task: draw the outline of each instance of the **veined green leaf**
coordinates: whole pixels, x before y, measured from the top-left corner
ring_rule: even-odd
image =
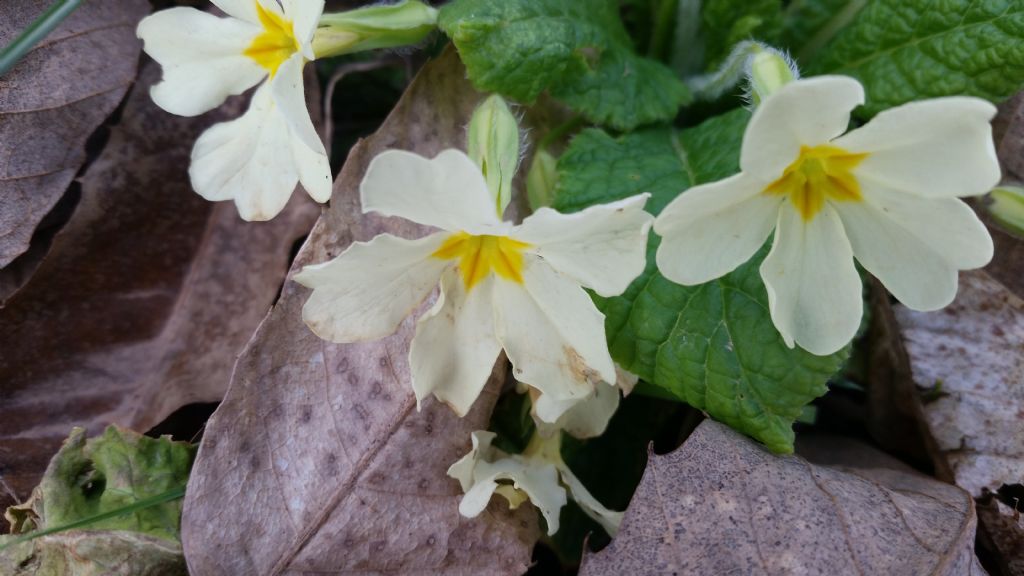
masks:
[[[782,29],[782,0],[706,0],[701,6],[702,33],[704,44],[706,68],[713,70],[727,57],[737,43],[752,39],[775,44]]]
[[[592,121],[622,130],[675,117],[680,105],[690,100],[689,92],[667,67],[658,62],[637,55],[618,15],[618,4],[613,0],[454,0],[442,8],[438,24],[454,42],[475,86],[482,90],[496,92],[523,103],[531,103],[545,90]]]
[[[606,316],[606,330],[612,357],[626,369],[727,424],[754,437],[778,452],[792,452],[792,424],[802,413],[804,405],[827,391],[826,383],[849,355],[848,348],[829,356],[817,357],[799,348],[788,349],[772,323],[767,306],[767,295],[757,268],[767,253],[767,245],[751,260],[723,278],[691,288],[673,283],[657,272],[654,256],[658,240],[653,235],[648,250],[648,267],[621,297],[594,299]],[[554,207],[564,212],[645,192],[653,194],[647,208],[656,214],[677,195],[691,186],[724,178],[737,172],[740,145],[749,114],[744,110],[736,110],[689,129],[653,128],[615,138],[594,128],[583,132],[573,140],[558,164],[559,178]]]
[[[858,112],[861,117],[870,117],[882,110],[914,100],[951,95],[966,94],[997,102],[1015,93],[1024,82],[1024,3],[1019,0],[870,0],[809,64],[806,71],[811,74],[833,73],[854,76],[865,85],[868,103]]]

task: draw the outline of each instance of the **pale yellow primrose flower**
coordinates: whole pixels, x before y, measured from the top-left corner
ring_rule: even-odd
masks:
[[[324,7],[323,0],[254,0],[210,0],[229,16],[223,19],[187,6],[160,11],[142,20],[137,30],[147,53],[163,66],[163,79],[150,90],[155,103],[168,112],[184,116],[197,116],[222,104],[228,96],[238,95],[259,84],[246,113],[236,120],[215,125],[202,134],[193,147],[190,173],[193,189],[210,201],[234,200],[244,220],[269,220],[282,210],[299,181],[316,202],[327,202],[331,194],[331,175],[326,151],[313,125],[305,103],[302,70],[306,62],[314,59],[311,43]]]
[[[696,285],[721,277],[749,259],[775,230],[774,244],[759,270],[766,287],[772,320],[790,348],[795,343],[820,356],[838,351],[855,336],[862,314],[862,289],[854,257],[908,308],[925,311],[942,308],[952,301],[958,288],[958,271],[983,267],[994,254],[991,236],[971,209],[956,197],[985,194],[1001,177],[989,123],[997,110],[989,102],[969,97],[950,97],[914,102],[881,112],[865,126],[846,132],[852,110],[864,102],[864,89],[855,79],[841,76],[826,76],[794,81],[778,89],[756,109],[746,129],[741,150],[739,175],[690,189],[671,202],[659,216],[653,229],[663,238],[657,253],[657,265],[666,278],[685,285]]]
[[[590,395],[580,399],[558,400],[531,389],[532,415],[538,433],[545,437],[549,437],[563,430],[577,438],[583,439],[596,437],[602,435],[620,403],[620,389],[623,396],[627,396],[639,380],[638,376],[627,371],[616,365],[616,382],[613,386],[603,382],[596,385]]]
[[[305,267],[294,279],[314,291],[302,310],[304,320],[317,335],[335,342],[354,342],[387,337],[440,284],[440,294],[432,308],[419,319],[409,353],[412,383],[418,402],[431,393],[464,416],[481,391],[502,348],[513,365],[516,378],[558,401],[587,397],[601,379],[613,384],[617,376],[605,342],[604,319],[583,287],[605,296],[621,294],[644,269],[646,240],[653,218],[643,210],[647,194],[565,215],[544,207],[517,226],[501,220],[496,197],[489,189],[479,167],[462,151],[449,149],[430,159],[397,149],[384,152],[372,160],[360,188],[363,211],[403,218],[442,230],[414,241],[383,234],[366,243],[356,242],[331,262]]]
[[[610,510],[593,497],[565,463],[560,454],[560,434],[547,439],[536,436],[524,453],[510,455],[492,446],[495,433],[478,430],[472,433],[472,450],[449,468],[448,475],[458,480],[464,492],[458,508],[462,515],[471,518],[478,516],[487,506],[493,494],[498,493],[508,501],[510,508],[517,509],[527,498],[538,508],[546,520],[549,535],[558,532],[560,510],[567,503],[566,486],[571,496],[585,513],[601,525],[612,536],[616,535],[624,513]]]

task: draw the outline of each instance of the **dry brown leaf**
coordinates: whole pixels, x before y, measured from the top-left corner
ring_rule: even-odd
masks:
[[[900,306],[895,307],[894,316],[905,346],[911,378],[903,385],[908,388],[931,389],[935,398],[924,402],[920,409],[932,456],[939,471],[981,500],[979,515],[989,545],[996,549],[1010,574],[1024,574],[1024,523],[1017,512],[994,496],[1003,486],[1024,484],[1024,316],[1024,301],[984,271],[962,273],[957,299],[940,313],[919,313]]]
[[[82,178],[82,198],[71,220],[54,239],[51,252],[29,283],[0,309],[0,504],[7,504],[3,490],[25,499],[72,426],[81,426],[96,434],[111,422],[138,430],[146,430],[186,403],[219,401],[227,385],[236,358],[270,307],[286,274],[292,246],[311,226],[319,210],[301,194],[295,194],[288,210],[269,223],[243,223],[231,203],[212,204],[192,192],[187,175],[191,145],[206,125],[239,114],[244,102],[239,98],[220,111],[198,118],[179,118],[157,108],[150,100],[147,87],[160,76],[157,65],[146,66],[106,147]]]
[[[369,574],[519,574],[526,570],[538,531],[536,515],[527,505],[512,513],[498,504],[474,520],[458,514],[459,484],[445,475],[446,468],[469,450],[471,431],[485,427],[504,374],[501,366],[470,414],[459,420],[451,410],[429,398],[418,412],[409,381],[408,346],[415,325],[408,319],[394,336],[363,344],[333,345],[320,340],[302,323],[300,310],[310,291],[290,281],[276,306],[239,360],[227,397],[209,422],[187,491],[182,538],[192,575],[334,573]],[[402,220],[361,214],[357,187],[370,160],[385,148],[400,148],[431,157],[449,146],[464,148],[464,128],[480,96],[471,88],[456,54],[451,50],[425,66],[377,133],[354,147],[335,185],[331,208],[322,216],[292,268],[333,258],[353,241],[368,240],[382,231],[408,237],[422,235],[424,228]]]
[[[135,25],[150,9],[146,0],[118,0],[102,2],[86,2],[0,80],[0,269],[27,250],[37,225],[63,195],[86,159],[85,141],[116,108],[135,79],[141,44],[135,35]],[[6,45],[47,8],[47,3],[34,0],[4,0],[0,6],[0,46]]]
[[[813,453],[827,455],[829,461],[823,465],[813,464],[799,456],[777,456],[721,424],[708,420],[701,424],[681,448],[665,456],[651,455],[643,479],[627,511],[622,528],[608,548],[585,557],[580,575],[729,574],[914,574],[953,575],[984,574],[973,552],[976,520],[972,499],[961,489],[920,475],[887,458],[864,457],[866,449],[817,445]]]
[[[923,410],[930,432],[959,485],[976,497],[982,496],[983,489],[995,491],[1004,484],[1020,483],[1024,478],[1024,325],[1024,302],[983,271],[962,273],[957,300],[939,313],[916,312],[901,306],[895,306],[895,314],[909,357],[914,381],[921,390],[939,386],[934,400],[925,402]]]

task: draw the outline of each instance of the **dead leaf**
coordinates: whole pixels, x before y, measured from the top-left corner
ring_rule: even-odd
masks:
[[[102,530],[62,532],[17,545],[0,556],[0,573],[10,576],[187,576],[187,571],[179,543],[134,532]]]
[[[1004,484],[1020,483],[1024,478],[1024,327],[1024,302],[983,271],[961,273],[960,287],[956,300],[941,312],[921,313],[896,305],[895,314],[909,356],[913,379],[919,389],[933,389],[934,400],[924,402],[923,411],[929,429],[943,457],[950,466],[956,483],[978,498],[985,489],[995,492]]]
[[[984,271],[962,273],[957,299],[940,313],[919,313],[898,305],[893,312],[905,345],[911,379],[902,385],[907,389],[927,390],[920,411],[932,457],[939,472],[980,499],[979,514],[987,545],[995,548],[1010,574],[1024,574],[1024,525],[1018,512],[999,501],[994,495],[1004,487],[1024,484],[1024,376],[1024,301]]]
[[[887,457],[864,459],[864,450],[840,446],[846,455],[854,455],[853,465],[830,446],[817,448],[816,454],[830,454],[826,465],[814,465],[800,456],[777,456],[718,422],[708,420],[701,424],[681,448],[665,456],[651,455],[645,474],[627,511],[618,536],[603,551],[585,556],[580,575],[707,574],[985,574],[973,553],[976,519],[972,499],[960,489],[917,474]]]
[[[141,44],[135,35],[135,25],[149,10],[149,3],[143,0],[119,0],[112,2],[88,2],[78,8],[56,29],[0,80],[0,269],[28,249],[32,235],[38,224],[64,194],[86,159],[85,141],[116,108],[135,79]],[[0,46],[6,45],[46,9],[46,4],[35,0],[4,0],[0,12]]]
[[[985,544],[996,551],[996,556],[1001,564],[1001,573],[1011,576],[1019,576],[1024,575],[1024,517],[1019,509],[1009,506],[994,496],[989,496],[980,500],[977,505],[980,524],[979,528],[985,538]],[[1015,505],[1021,506],[1020,500]]]
[[[333,345],[318,339],[301,321],[301,308],[310,291],[293,282],[287,282],[280,300],[239,359],[227,396],[208,424],[187,492],[183,524],[183,542],[190,570],[193,575],[314,573],[463,574],[519,574],[526,570],[538,529],[535,511],[523,506],[513,513],[497,504],[475,520],[459,516],[460,486],[444,472],[470,448],[470,431],[485,428],[505,371],[502,365],[472,411],[462,420],[431,397],[418,412],[409,381],[408,347],[415,325],[410,318],[393,337],[361,344]],[[406,221],[360,214],[358,185],[370,160],[384,149],[399,148],[431,157],[447,147],[465,148],[465,126],[480,95],[473,91],[453,49],[424,67],[378,132],[354,147],[335,185],[330,209],[320,219],[292,269],[337,256],[351,241],[368,240],[382,231],[404,236],[420,236],[425,229]]]
[[[198,118],[179,118],[157,108],[149,99],[148,88],[160,75],[157,65],[146,66],[104,151],[82,177],[82,198],[70,221],[55,238],[49,255],[29,282],[0,309],[0,484],[24,500],[72,426],[81,426],[95,434],[112,422],[138,430],[146,430],[186,403],[219,401],[228,384],[234,361],[271,306],[286,273],[293,243],[309,229],[319,210],[298,193],[287,210],[270,223],[244,223],[231,203],[212,204],[192,192],[186,172],[193,141],[206,126],[239,114],[245,101],[238,99],[217,112]]]

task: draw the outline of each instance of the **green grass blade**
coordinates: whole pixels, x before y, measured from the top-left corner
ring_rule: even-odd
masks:
[[[41,537],[60,532],[81,528],[100,521],[132,513],[139,510],[158,505],[183,497],[185,493],[185,486],[181,486],[152,497],[140,500],[129,505],[62,525],[32,532],[24,535],[0,546],[0,551],[32,540]]]
[[[33,22],[12,42],[0,51],[0,76],[7,73],[19,61],[41,40],[51,33],[65,18],[81,4],[82,0],[58,0],[53,4],[42,15]]]

